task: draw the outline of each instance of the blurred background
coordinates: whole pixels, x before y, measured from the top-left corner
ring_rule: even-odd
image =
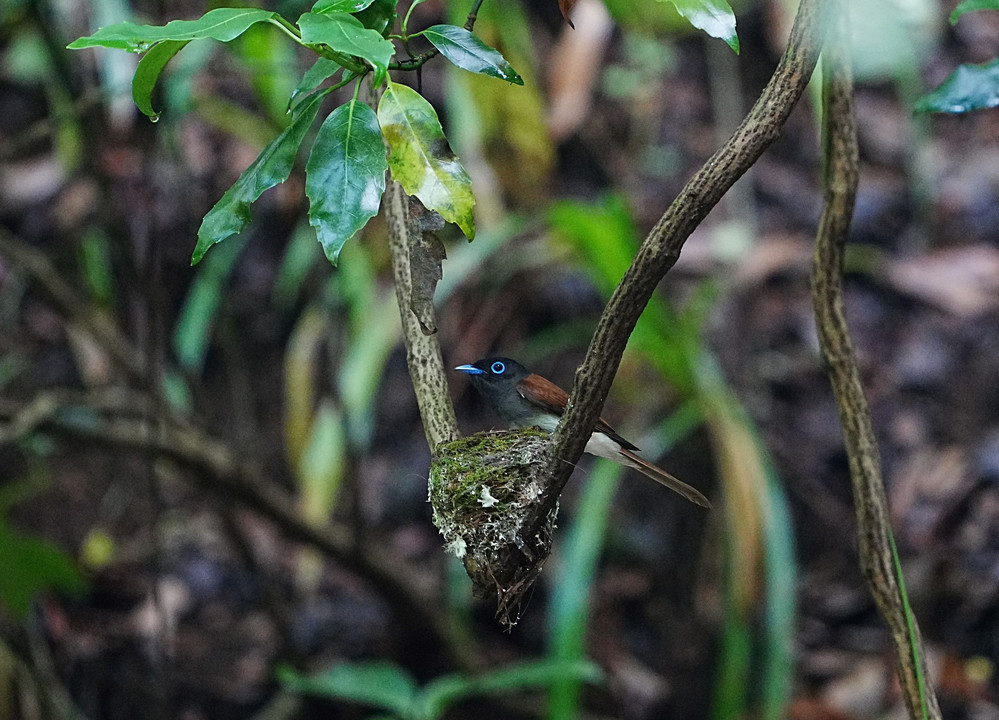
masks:
[[[503,718],[781,718],[832,720],[902,717],[887,636],[858,572],[851,494],[837,411],[820,362],[808,285],[812,239],[821,204],[821,162],[815,96],[802,98],[782,136],[691,237],[633,334],[603,416],[654,460],[713,499],[707,512],[635,474],[584,459],[563,496],[556,547],[517,626],[508,634],[494,619],[490,601],[475,602],[460,563],[445,553],[426,498],[429,456],[402,348],[383,221],[376,219],[345,247],[337,269],[328,264],[308,222],[302,167],[254,204],[251,226],[189,265],[201,218],[287,121],[287,98],[313,60],[270,26],[258,25],[230,44],[192,43],[171,64],[161,83],[157,124],[139,115],[129,94],[135,54],[63,48],[110,22],[196,18],[210,7],[188,0],[4,0],[0,8],[0,712],[2,718]],[[913,103],[960,64],[999,56],[999,12],[976,12],[948,25],[951,0],[893,0],[859,7],[854,28],[862,176],[847,265],[847,310],[878,432],[898,549],[946,718],[999,718],[999,268],[999,117],[993,109],[962,115],[916,115]],[[794,8],[777,0],[735,2],[741,53],[690,28],[667,4],[654,0],[578,0],[569,30],[556,3],[485,0],[475,30],[525,77],[524,88],[462,72],[439,60],[423,68],[421,84],[474,183],[479,234],[471,245],[450,225],[441,234],[449,253],[436,295],[440,342],[449,368],[491,354],[509,355],[568,389],[600,312],[637,246],[688,178],[738,124],[778,62]],[[455,372],[450,387],[464,432],[489,429],[499,422]],[[429,0],[415,8],[409,28],[463,22],[470,3]],[[405,712],[384,697],[446,697],[456,700]],[[264,3],[294,22],[309,1]]]

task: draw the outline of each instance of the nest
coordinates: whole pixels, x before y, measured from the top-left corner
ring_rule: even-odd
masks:
[[[509,629],[518,621],[523,600],[537,578],[551,550],[557,506],[550,511],[540,529],[532,533],[524,526],[527,519],[533,515],[542,495],[542,477],[549,456],[550,434],[536,429],[482,433],[441,445],[437,449],[430,469],[429,498],[433,508],[433,521],[445,538],[447,549],[461,559],[474,587],[474,595],[479,599],[495,597],[497,605],[496,616]]]

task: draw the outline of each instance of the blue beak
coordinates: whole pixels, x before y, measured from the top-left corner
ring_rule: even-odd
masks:
[[[485,374],[485,371],[478,368],[472,365],[462,365],[454,368],[455,370],[467,373],[467,374],[474,375]]]

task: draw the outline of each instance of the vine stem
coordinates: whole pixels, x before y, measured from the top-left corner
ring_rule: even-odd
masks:
[[[909,604],[891,528],[876,437],[844,311],[843,290],[843,258],[859,181],[859,156],[855,114],[852,70],[846,47],[847,17],[840,11],[823,58],[824,157],[826,161],[824,177],[824,205],[817,234],[812,273],[812,294],[820,345],[839,410],[852,481],[861,569],[877,606],[891,633],[904,699],[911,719],[942,717],[926,669],[919,628]]]
[[[686,185],[646,238],[602,314],[582,365],[578,369],[567,409],[555,433],[548,471],[551,480],[527,525],[528,532],[538,530],[557,500],[588,440],[614,378],[630,334],[658,284],[678,258],[683,243],[727,191],[756,161],[767,147],[774,142],[803,92],[815,67],[821,47],[829,3],[819,0],[801,0],[786,49],[772,77],[743,121],[724,145],[708,159]]]

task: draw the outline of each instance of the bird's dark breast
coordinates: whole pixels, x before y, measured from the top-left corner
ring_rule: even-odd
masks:
[[[534,410],[515,390],[513,382],[508,382],[503,378],[485,375],[473,375],[470,380],[475,388],[503,421],[514,427],[523,427],[530,426]]]

